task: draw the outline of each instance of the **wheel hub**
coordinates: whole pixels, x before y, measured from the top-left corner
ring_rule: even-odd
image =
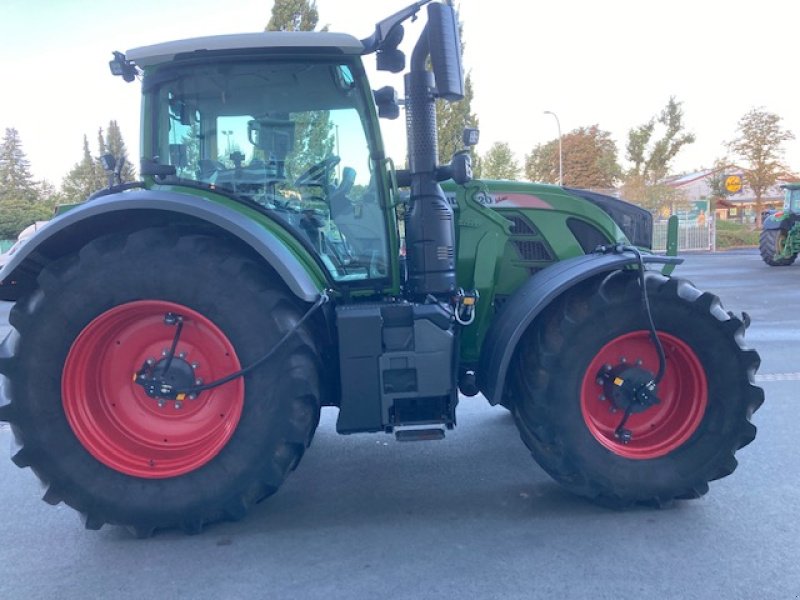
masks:
[[[653,383],[655,375],[650,371],[639,366],[633,366],[626,363],[622,363],[616,366],[605,365],[598,374],[597,383],[602,386],[604,395],[616,409],[632,414],[641,413],[661,402],[656,393],[657,386]]]
[[[149,397],[161,400],[176,400],[176,408],[180,408],[179,402],[187,397],[192,400],[197,398],[197,393],[187,394],[181,390],[189,389],[196,385],[198,381],[195,376],[197,365],[186,360],[185,355],[174,357],[164,357],[157,361],[151,358],[146,361],[144,366],[135,376],[135,383],[141,386]],[[159,407],[164,406],[164,402],[159,401]]]

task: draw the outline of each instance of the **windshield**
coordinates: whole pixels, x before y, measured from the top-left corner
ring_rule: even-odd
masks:
[[[173,73],[157,74],[167,80],[156,88],[154,114],[155,120],[153,158],[158,162],[176,167],[176,176],[251,200],[270,210],[275,217],[312,245],[336,280],[379,279],[387,275],[387,249],[386,230],[379,201],[380,187],[375,180],[365,126],[368,118],[349,66],[327,63],[232,61],[219,64],[187,66]]]
[[[788,212],[800,213],[800,189],[791,189],[787,188],[785,191],[785,195],[784,210]]]

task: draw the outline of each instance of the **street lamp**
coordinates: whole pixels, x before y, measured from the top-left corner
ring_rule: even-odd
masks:
[[[226,135],[227,145],[227,153],[229,157],[231,153],[231,145],[230,136],[234,133],[233,130],[224,130],[221,132],[225,137]]]
[[[543,113],[552,115],[555,119],[557,124],[558,135],[559,155],[559,185],[563,187],[563,163],[562,140],[560,122],[558,116],[553,112],[548,110]]]

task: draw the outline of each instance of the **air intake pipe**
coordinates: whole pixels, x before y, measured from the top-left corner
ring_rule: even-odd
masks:
[[[427,67],[427,60],[430,55],[430,31],[435,23],[441,23],[441,8],[452,10],[449,6],[436,3],[428,6],[429,20],[412,53],[410,71],[405,77],[406,112],[409,170],[411,181],[410,203],[405,222],[408,276],[407,289],[412,297],[422,297],[430,295],[443,298],[451,296],[456,289],[456,259],[454,213],[437,180],[437,167],[438,149],[435,101],[437,93],[434,75]],[[458,44],[457,34],[449,41]]]

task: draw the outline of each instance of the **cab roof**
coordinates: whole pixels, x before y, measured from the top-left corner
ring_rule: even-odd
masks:
[[[365,49],[361,41],[350,35],[339,33],[301,31],[293,32],[278,31],[209,36],[179,40],[131,49],[126,54],[126,58],[142,68],[171,61],[177,56],[202,52],[240,50],[283,49],[289,50],[308,48],[318,50],[325,50],[335,53],[350,55],[361,55]]]

